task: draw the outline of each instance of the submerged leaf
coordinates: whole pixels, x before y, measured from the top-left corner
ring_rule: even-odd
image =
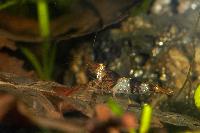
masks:
[[[20,75],[23,76],[31,78],[32,77],[33,79],[34,75],[33,71],[31,72],[32,71],[28,71],[23,68],[24,62],[21,60],[15,57],[13,57],[5,53],[0,53],[0,71],[7,72]]]
[[[78,37],[92,33],[103,29],[108,26],[116,23],[127,17],[129,9],[134,6],[141,1],[139,0],[100,0],[102,1],[96,0],[77,0],[76,2],[72,2],[71,6],[67,5],[69,12],[64,12],[62,16],[56,16],[56,18],[51,21],[51,29],[53,38],[57,40],[63,40],[71,38]],[[43,39],[39,35],[39,30],[38,32],[39,27],[37,21],[34,19],[24,17],[20,16],[16,16],[6,13],[2,11],[0,14],[0,35],[6,36],[8,38],[12,40],[18,41],[29,42],[41,42]],[[54,10],[56,9],[51,9]]]
[[[37,58],[36,57],[29,49],[25,48],[22,47],[21,49],[24,54],[28,59],[31,63],[37,72],[40,77],[43,78],[43,76],[44,76],[42,72],[42,68]]]

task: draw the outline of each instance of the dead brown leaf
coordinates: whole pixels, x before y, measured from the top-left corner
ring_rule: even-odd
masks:
[[[11,95],[6,94],[2,95],[1,93],[0,98],[0,110],[1,108],[0,113],[0,120],[1,122],[4,118],[4,117],[13,105],[15,102],[15,100],[13,96]]]
[[[5,48],[7,48],[13,51],[15,51],[17,48],[14,41],[11,40],[3,36],[0,36],[0,49]]]
[[[23,68],[24,62],[22,60],[18,59],[15,57],[13,57],[5,53],[0,53],[0,71],[5,72],[11,73],[19,75],[26,77],[33,78],[35,76],[33,71],[28,71]]]
[[[69,9],[70,14],[67,13],[51,21],[51,28],[53,37],[59,40],[67,39],[81,36],[86,35],[104,28],[112,24],[120,21],[127,16],[127,10],[129,9],[137,3],[141,1],[137,0],[101,0],[103,1],[95,0],[77,0]],[[16,16],[6,13],[8,12],[0,11],[0,36],[4,36],[12,40],[18,41],[29,42],[41,42],[42,40],[39,35],[39,31],[38,24],[37,20],[24,17],[20,16]]]
[[[79,86],[73,89],[57,83],[49,81],[37,81],[29,80],[25,78],[23,79],[20,77],[12,74],[0,73],[0,91],[8,93],[19,99],[21,104],[16,105],[19,110],[20,114],[34,124],[43,127],[47,127],[51,129],[56,129],[64,131],[79,131],[86,130],[86,126],[87,122],[85,120],[81,120],[66,118],[63,117],[63,111],[69,110],[73,109],[79,111],[84,114],[90,116],[92,118],[94,110],[94,106],[98,104],[97,109],[99,120],[95,118],[89,120],[88,127],[87,129],[92,132],[93,131],[105,131],[105,130],[113,127],[119,129],[123,128],[123,123],[125,127],[136,126],[136,121],[132,115],[133,114],[126,115],[121,120],[121,118],[109,115],[109,109],[101,105],[107,101],[110,97],[109,92],[104,91],[103,96],[100,89],[100,93],[95,93],[95,88],[92,88],[91,84],[83,86]],[[188,127],[192,129],[196,129],[200,127],[200,122],[194,118],[171,112],[163,112],[158,110],[154,110],[153,114],[152,123],[152,127],[154,126],[159,128],[163,127],[162,123],[166,123],[180,126],[184,126]],[[140,120],[141,108],[137,106],[138,107],[132,107],[130,111],[134,111],[135,116]],[[117,97],[117,99],[121,105],[125,108],[127,107],[124,102],[128,100],[123,97]],[[59,103],[63,103],[63,107],[59,108]],[[10,119],[15,118],[11,115],[8,115]],[[108,120],[109,121],[98,121],[101,120]]]

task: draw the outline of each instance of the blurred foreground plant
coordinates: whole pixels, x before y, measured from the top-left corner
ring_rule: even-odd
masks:
[[[117,102],[112,99],[109,99],[108,103],[107,101],[108,106],[111,110],[113,114],[119,117],[120,117],[125,113],[123,109]],[[135,128],[131,127],[129,127],[129,133],[136,133],[136,132]]]
[[[123,108],[115,101],[113,99],[109,99],[108,103],[107,101],[108,106],[111,110],[114,115],[118,116],[122,116],[124,112]]]
[[[40,62],[34,54],[28,49],[23,47],[24,48],[21,48],[22,51],[31,63],[37,72],[40,78],[42,79],[46,79],[48,80],[52,78],[52,73],[53,75],[55,57],[56,53],[56,49],[55,45],[51,45],[50,40],[50,28],[49,17],[48,4],[47,0],[37,0],[37,9],[39,25],[40,30],[40,34],[43,40],[43,42],[41,46],[42,58],[42,63],[40,63]]]
[[[43,41],[41,46],[42,58],[40,63],[40,61],[36,56],[35,54],[31,52],[28,48],[22,47],[21,50],[33,66],[36,71],[38,75],[41,79],[48,79],[46,80],[52,79],[52,76],[54,68],[54,64],[56,53],[56,46],[51,44],[50,39],[50,29],[48,5],[48,1],[46,0],[39,0],[35,1],[31,0],[8,0],[4,2],[0,2],[0,10],[2,10],[17,4],[20,3],[32,2],[36,2],[37,8],[38,20],[40,31],[40,36],[42,37]],[[59,1],[58,1],[59,3],[61,2]]]
[[[0,3],[0,10],[2,10],[10,6],[14,5],[19,1],[17,0],[9,0],[11,1],[1,2]]]
[[[139,133],[147,133],[150,127],[152,115],[152,107],[149,105],[148,104],[144,104],[142,110],[140,121]],[[122,108],[117,102],[112,99],[110,99],[107,104],[108,104],[108,106],[111,110],[116,116],[122,116],[124,114],[124,110]],[[129,133],[134,133],[136,132],[134,128],[130,128],[129,131]]]
[[[148,131],[150,127],[152,114],[152,107],[150,105],[146,104],[144,104],[143,107],[141,117],[140,124],[139,133],[148,133]]]
[[[195,104],[199,111],[200,109],[200,86],[199,84],[195,91],[194,96],[194,98]]]

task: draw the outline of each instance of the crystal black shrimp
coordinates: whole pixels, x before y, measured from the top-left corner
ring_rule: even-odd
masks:
[[[142,96],[142,99],[150,97],[152,95],[157,94],[161,94],[172,95],[173,93],[173,91],[172,90],[161,87],[152,83],[144,82],[139,81],[134,78],[132,78],[120,77],[119,75],[112,71],[106,68],[104,64],[94,64],[90,69],[90,71],[94,74],[96,78],[94,81],[97,85],[98,83],[97,91],[102,91],[102,90],[106,93],[113,93],[111,94],[115,97],[117,95],[127,95],[136,100],[140,99]]]

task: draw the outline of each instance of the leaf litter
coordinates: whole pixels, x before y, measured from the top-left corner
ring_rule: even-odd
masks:
[[[7,54],[1,52],[0,56],[7,62],[11,62],[11,66],[16,66],[16,71],[13,67],[3,66],[0,75],[0,89],[1,93],[0,98],[0,104],[1,108],[0,113],[0,118],[1,122],[4,126],[12,127],[14,131],[16,127],[35,127],[35,126],[67,132],[105,132],[103,131],[114,132],[127,131],[130,127],[138,128],[138,120],[140,119],[141,109],[140,103],[149,102],[155,108],[151,124],[153,128],[162,128],[168,125],[173,125],[176,127],[186,127],[186,129],[200,129],[200,122],[196,116],[200,115],[195,109],[191,100],[192,95],[192,91],[199,82],[199,66],[198,59],[199,54],[198,39],[198,31],[187,34],[187,30],[191,28],[190,18],[185,18],[186,22],[181,23],[184,17],[180,15],[174,17],[166,18],[157,22],[152,20],[159,20],[154,16],[151,17],[143,16],[136,18],[131,17],[123,23],[121,29],[113,29],[108,31],[109,33],[104,35],[111,38],[102,37],[105,44],[98,40],[93,49],[98,51],[94,53],[95,61],[102,63],[97,63],[91,60],[83,59],[87,65],[88,72],[95,78],[81,82],[77,81],[78,85],[70,87],[49,81],[34,80],[22,77],[29,74],[23,67],[23,62]],[[111,97],[117,101],[127,113],[125,113],[121,116],[115,116],[109,108],[105,104]],[[1,46],[12,50],[16,50],[14,44],[8,39],[2,38],[3,45]],[[78,111],[81,116],[75,117],[67,115],[75,111]],[[178,95],[180,99],[175,97],[179,90],[183,90],[184,94]],[[24,41],[23,39],[9,37],[9,39]],[[84,67],[84,70],[74,71],[75,73],[86,72]],[[192,46],[195,46],[195,52],[191,53]],[[179,109],[177,106],[180,101],[182,106]],[[115,57],[116,51],[122,52]],[[145,45],[149,41],[153,41],[150,45]],[[104,49],[110,50],[107,54]],[[19,72],[17,76],[12,73]],[[122,42],[126,43],[121,48]],[[137,19],[138,23],[132,21]],[[134,23],[132,28],[130,23]],[[136,47],[138,51],[133,51]],[[102,61],[101,57],[105,57]],[[78,67],[83,67],[79,64]],[[194,112],[191,116],[191,112]]]

